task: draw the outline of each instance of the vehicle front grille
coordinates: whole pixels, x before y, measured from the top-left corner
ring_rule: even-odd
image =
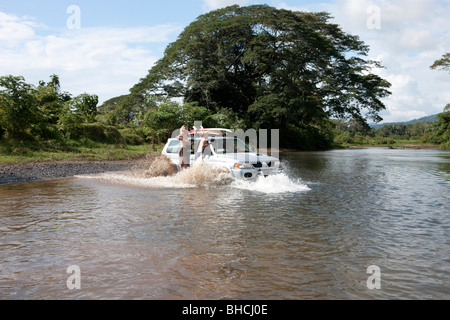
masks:
[[[263,168],[263,163],[259,162],[255,163],[257,164],[252,164],[255,169],[258,169]],[[270,163],[267,163],[267,167],[270,167],[268,168],[272,167],[272,162],[268,162]]]

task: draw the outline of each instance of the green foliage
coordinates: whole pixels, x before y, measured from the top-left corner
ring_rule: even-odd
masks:
[[[65,152],[75,146],[93,147],[102,144],[113,145],[122,149],[128,141],[136,145],[144,141],[137,136],[128,134],[125,139],[118,128],[112,125],[113,119],[106,117],[105,123],[96,122],[98,98],[96,95],[82,94],[72,99],[70,94],[66,92],[61,92],[59,79],[57,75],[52,75],[49,82],[40,81],[37,87],[27,84],[23,77],[5,76],[0,78],[1,89],[0,94],[0,152],[14,155],[31,156],[37,150],[52,152],[56,150]]]
[[[436,129],[431,137],[432,138],[430,139],[436,143],[440,144],[442,149],[450,149],[450,111],[446,111],[446,112],[439,114],[438,115],[438,120],[436,125]],[[449,110],[447,108],[447,106],[445,110]]]
[[[0,88],[4,88],[0,92],[0,127],[8,133],[13,138],[24,138],[27,134],[27,132],[32,126],[40,121],[41,115],[37,107],[36,102],[35,91],[33,87],[25,82],[23,77],[5,76],[0,77]]]
[[[450,104],[447,104],[445,108],[444,107],[444,112],[438,115],[438,120],[436,125],[436,129],[433,133],[429,138],[436,143],[440,144],[442,149],[450,150]],[[450,72],[450,53],[445,53],[442,58],[434,62],[430,69],[439,69],[444,70]]]
[[[436,69],[441,69],[450,72],[450,53],[445,53],[441,59],[435,61],[433,65],[432,64],[431,69],[435,70]]]
[[[334,144],[337,146],[360,145],[378,145],[411,144],[429,144],[438,145],[443,149],[450,149],[450,110],[446,107],[443,113],[437,115],[438,120],[434,122],[418,122],[407,124],[392,124],[386,125],[378,129],[363,130],[359,130],[350,122],[338,121],[334,121],[335,127],[334,134],[335,132]]]
[[[245,119],[240,118],[239,114],[235,112],[230,109],[225,108],[221,108],[216,112],[209,118],[211,122],[210,123],[209,127],[213,127],[228,128],[235,130],[240,129],[247,129],[252,126],[246,123]]]
[[[345,132],[340,132],[335,136],[334,141],[334,143],[339,146],[344,146],[349,144],[353,142],[352,138],[349,133]]]
[[[71,100],[71,96],[69,93],[60,91],[60,83],[58,75],[51,75],[51,82],[45,83],[44,81],[40,81],[39,85],[36,89],[35,94],[37,106],[41,112],[43,117],[43,122],[50,124],[57,124],[58,120],[62,113],[64,104]]]
[[[171,136],[172,132],[184,125],[191,125],[199,119],[202,119],[205,126],[212,124],[212,116],[210,111],[203,107],[200,107],[195,104],[180,104],[167,98],[157,97],[149,97],[152,99],[147,102],[151,107],[145,114],[141,114],[138,119],[143,126],[147,139],[153,142],[160,143],[164,141]]]
[[[95,142],[118,145],[126,143],[121,134],[116,127],[112,126],[107,126],[100,123],[85,123],[81,125],[82,135],[83,138],[91,140]]]
[[[60,129],[64,134],[66,138],[71,139],[80,139],[83,133],[81,125],[84,121],[83,117],[79,114],[73,112],[71,108],[70,104],[66,104],[63,108],[58,124]]]
[[[232,6],[210,12],[199,17],[182,32],[177,41],[168,46],[163,57],[150,71],[148,75],[132,88],[127,100],[132,111],[140,108],[151,95],[163,95],[172,98],[183,98],[186,103],[196,103],[214,114],[228,110],[239,117],[238,123],[248,127],[271,129],[275,128],[289,132],[293,131],[292,126],[299,128],[298,134],[307,129],[308,133],[316,132],[312,128],[320,127],[329,116],[357,118],[364,122],[369,118],[379,122],[378,112],[386,108],[380,99],[389,95],[390,83],[369,72],[374,68],[382,67],[377,63],[363,58],[368,54],[368,47],[355,36],[344,33],[339,26],[329,23],[330,15],[323,12],[315,13],[295,12],[273,8],[266,5],[255,5],[246,7]]]
[[[144,135],[143,129],[131,128],[120,129],[119,131],[124,140],[127,145],[133,145],[137,146],[143,144],[145,140]]]
[[[128,96],[123,95],[121,96],[115,97],[106,101],[100,106],[98,108],[98,113],[104,115],[105,115],[107,123],[110,125],[117,125],[119,124],[126,125],[133,120],[133,116],[137,114],[128,108],[130,105],[127,101]]]
[[[67,139],[78,140],[88,139],[95,142],[113,144],[122,144],[126,142],[116,127],[98,122],[87,123],[84,116],[71,110],[69,105],[66,105],[58,124],[61,131]]]
[[[84,93],[67,102],[71,111],[80,116],[83,120],[83,122],[91,123],[95,122],[95,118],[98,113],[97,109],[98,101],[98,96]]]
[[[309,126],[304,124],[300,124],[296,126],[290,125],[284,130],[280,131],[280,141],[281,147],[287,147],[295,149],[304,150],[321,150],[330,148],[332,143],[332,135],[330,131],[321,129],[316,127]]]

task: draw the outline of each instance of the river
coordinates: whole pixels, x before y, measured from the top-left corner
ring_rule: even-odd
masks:
[[[286,168],[285,174],[252,182],[234,182],[216,174],[201,178],[192,171],[184,176],[147,178],[135,172],[106,173],[30,183],[0,185],[0,299],[93,299],[206,300],[229,299],[249,300],[384,299],[450,299],[450,152],[435,150],[391,150],[379,148],[367,149],[285,153],[281,156]],[[78,278],[72,278],[72,273],[68,266],[78,266]],[[79,289],[68,286],[68,279],[80,285]]]

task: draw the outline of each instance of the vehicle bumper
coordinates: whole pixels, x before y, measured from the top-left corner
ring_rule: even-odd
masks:
[[[234,179],[252,180],[262,176],[265,177],[282,173],[283,172],[283,168],[279,168],[273,169],[274,168],[260,169],[234,169],[234,168],[230,170],[232,175]]]

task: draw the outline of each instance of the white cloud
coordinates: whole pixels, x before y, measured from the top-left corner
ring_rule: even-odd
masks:
[[[0,11],[0,40],[3,45],[11,46],[16,44],[22,41],[32,38],[35,34],[33,27],[33,23],[28,20],[22,20],[18,17],[12,15],[8,15]]]
[[[310,12],[311,12],[311,8],[310,8],[306,6],[293,6],[289,5],[284,2],[282,2],[278,4],[275,6],[279,9],[284,9],[293,11]]]
[[[209,11],[237,4],[238,5],[243,6],[248,4],[250,2],[247,0],[203,0],[203,8],[205,11]]]
[[[450,102],[450,89],[450,75],[436,71],[430,70],[430,66],[445,53],[450,51],[450,21],[446,18],[450,2],[434,0],[338,0],[334,5],[330,5],[328,9],[335,18],[335,22],[342,26],[344,31],[359,36],[364,42],[370,46],[370,58],[381,62],[387,68],[379,71],[380,75],[392,83],[392,96],[384,100],[388,111],[381,113],[386,122],[410,120],[419,117],[441,112],[446,104]],[[374,11],[367,10],[371,5],[379,9],[380,17],[380,29],[369,29],[367,23]]]
[[[404,75],[390,75],[385,78],[392,84],[392,91],[397,93],[391,97],[389,101],[389,107],[386,113],[389,118],[389,122],[402,121],[406,119],[416,119],[427,115],[424,111],[419,110],[427,107],[427,100],[420,92],[418,82],[410,76]],[[417,92],[417,95],[411,95],[410,92]],[[408,109],[404,108],[405,105],[411,106]]]
[[[123,94],[146,74],[156,60],[160,58],[160,53],[155,53],[152,45],[169,42],[171,35],[180,33],[181,27],[172,25],[162,25],[150,27],[139,27],[123,29],[119,28],[85,28],[78,30],[64,30],[48,35],[38,35],[42,27],[27,18],[10,15],[0,12],[0,40],[3,44],[0,48],[0,68],[2,75],[11,74],[24,76],[29,83],[37,84],[39,80],[47,80],[51,74],[59,74],[63,89],[75,95],[85,92],[99,95],[101,101]]]
[[[401,34],[399,42],[399,46],[406,50],[434,50],[438,44],[438,40],[434,38],[432,32],[428,30],[407,30]]]

